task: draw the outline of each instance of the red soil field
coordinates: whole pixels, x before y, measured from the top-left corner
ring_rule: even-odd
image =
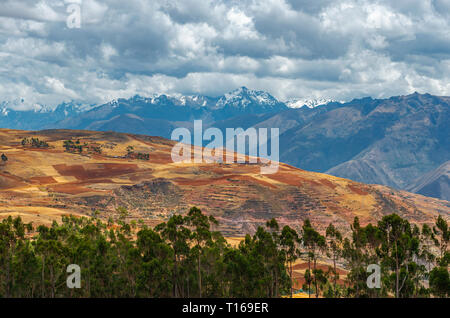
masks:
[[[74,195],[89,192],[98,192],[98,191],[80,186],[81,185],[72,184],[68,183],[70,184],[62,184],[54,185],[49,188],[55,192],[56,192]]]
[[[337,186],[330,181],[326,179],[321,179],[320,182],[324,185],[332,189],[335,189]]]
[[[53,167],[63,176],[72,176],[80,180],[85,180],[103,178],[113,177],[138,171],[138,168],[136,164],[130,164],[108,163],[102,163],[98,164],[71,165],[70,166],[64,164],[54,165]]]
[[[17,187],[26,186],[27,184],[17,177],[12,175],[8,175],[6,174],[0,173],[0,189],[9,189]]]
[[[151,153],[149,159],[149,160],[151,163],[164,164],[172,163],[173,161],[170,154],[156,153]]]
[[[350,184],[349,183],[348,187],[351,191],[359,195],[368,195],[369,193],[363,190],[362,189]]]
[[[30,179],[31,183],[36,184],[42,184],[40,185],[48,184],[57,183],[57,182],[53,177],[49,176],[43,176],[39,177],[31,177]]]

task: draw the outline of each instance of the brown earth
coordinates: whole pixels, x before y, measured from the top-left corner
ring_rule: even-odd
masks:
[[[346,233],[355,216],[359,217],[362,224],[377,222],[384,214],[397,213],[415,223],[433,223],[438,213],[448,220],[450,216],[450,202],[422,196],[377,185],[368,185],[319,173],[309,172],[281,163],[277,174],[260,175],[260,164],[195,163],[173,163],[170,155],[174,142],[159,137],[139,136],[119,133],[64,130],[51,130],[35,132],[0,129],[0,153],[5,153],[9,160],[0,170],[0,218],[10,214],[19,215],[38,224],[57,219],[66,214],[91,215],[97,209],[101,218],[117,217],[116,208],[122,205],[130,211],[130,219],[141,219],[149,225],[154,225],[176,213],[184,213],[192,206],[197,206],[207,213],[215,216],[220,222],[219,228],[225,235],[238,237],[252,231],[274,216],[282,225],[287,224],[298,229],[307,217],[322,231],[331,222]],[[63,142],[68,139],[80,139],[81,143],[93,144],[101,148],[101,154],[85,153],[77,154],[64,151]],[[23,137],[36,137],[49,143],[50,149],[23,148],[20,142]],[[125,157],[129,145],[137,152],[151,154],[148,161]]]

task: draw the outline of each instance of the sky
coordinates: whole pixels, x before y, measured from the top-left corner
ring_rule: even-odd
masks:
[[[381,98],[418,92],[439,95],[450,95],[450,0],[400,0],[386,1],[342,0],[257,0],[252,1],[164,0],[0,0],[0,101],[18,101],[16,108],[27,108],[36,103],[52,106],[71,100],[95,104],[136,95],[149,96],[153,94],[200,94],[218,96],[241,86],[266,91],[282,101],[298,98],[328,98],[344,101],[366,96]],[[74,7],[80,7],[80,28],[73,27]]]

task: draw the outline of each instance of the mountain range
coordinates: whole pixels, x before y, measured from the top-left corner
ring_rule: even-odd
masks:
[[[280,128],[280,161],[310,171],[321,172],[370,184],[380,184],[447,200],[450,196],[448,164],[450,157],[450,98],[416,93],[384,99],[363,98],[344,103],[326,100],[308,101],[302,100],[281,102],[266,92],[252,90],[242,87],[222,96],[210,97],[201,95],[187,96],[177,96],[157,95],[150,97],[135,96],[128,99],[116,99],[105,104],[87,106],[80,103],[64,103],[53,109],[39,106],[30,111],[16,111],[5,102],[0,105],[0,128],[37,130],[57,128],[120,132],[158,136],[169,138],[174,128],[179,127],[191,128],[195,119],[202,119],[205,126],[213,126],[221,129],[242,127],[269,128],[276,127]],[[299,107],[303,102],[306,107]]]

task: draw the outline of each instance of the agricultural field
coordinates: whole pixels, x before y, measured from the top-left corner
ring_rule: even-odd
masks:
[[[450,202],[422,196],[377,185],[369,185],[323,174],[306,171],[281,163],[277,173],[261,175],[259,164],[193,163],[172,163],[171,152],[174,142],[162,138],[109,132],[99,132],[68,130],[26,131],[1,129],[0,134],[0,150],[8,159],[0,168],[0,217],[11,215],[20,216],[27,222],[31,221],[36,224],[49,224],[67,214],[91,216],[95,214],[105,220],[118,218],[117,208],[122,207],[127,208],[129,221],[138,219],[149,225],[154,225],[178,213],[185,213],[191,206],[196,206],[206,213],[215,216],[219,222],[219,228],[225,236],[234,237],[253,232],[270,218],[276,218],[281,225],[287,224],[297,229],[307,217],[322,232],[329,223],[333,223],[342,231],[347,232],[354,217],[358,216],[362,224],[375,223],[383,216],[394,212],[414,223],[433,223],[438,214],[448,220],[450,216]],[[34,147],[20,143],[25,138],[37,138],[49,147]],[[83,146],[83,151],[69,151],[64,145],[68,140]],[[148,154],[148,161],[129,154],[131,148],[133,153]]]

